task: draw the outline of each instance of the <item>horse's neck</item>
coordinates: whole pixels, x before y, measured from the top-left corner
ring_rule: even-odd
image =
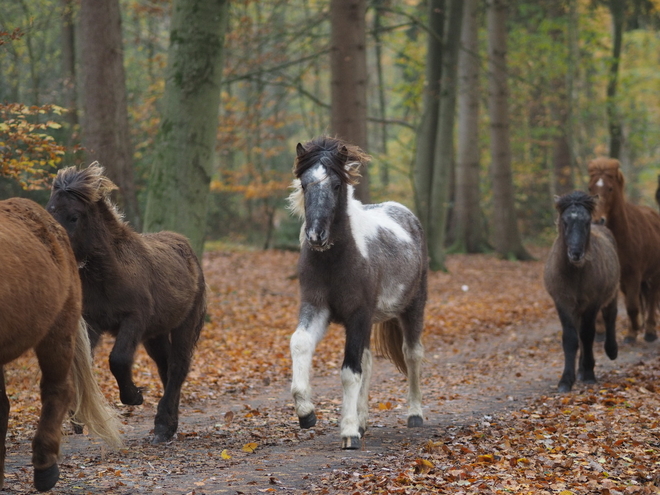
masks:
[[[607,227],[611,230],[614,236],[619,244],[625,244],[629,237],[629,230],[628,215],[626,209],[626,202],[624,197],[622,196],[615,202],[610,210],[610,214],[606,222]]]

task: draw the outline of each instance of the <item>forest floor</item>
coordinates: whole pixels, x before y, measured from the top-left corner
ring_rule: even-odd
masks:
[[[290,395],[290,360],[287,342],[297,323],[298,289],[296,277],[296,252],[231,250],[207,253],[203,262],[209,290],[209,319],[198,345],[192,370],[183,390],[178,437],[164,445],[150,445],[150,433],[161,388],[155,367],[142,349],[137,356],[134,374],[137,385],[145,387],[145,404],[136,407],[119,405],[116,385],[106,366],[112,339],[105,340],[95,355],[96,372],[104,393],[122,415],[125,448],[113,452],[86,435],[67,434],[62,443],[61,477],[52,494],[149,494],[368,493],[597,493],[601,494],[660,493],[660,344],[643,342],[620,347],[618,360],[610,362],[596,343],[596,386],[577,383],[570,394],[557,394],[557,385],[563,366],[560,324],[542,282],[542,261],[524,263],[505,261],[490,255],[448,257],[448,273],[431,273],[424,340],[427,355],[423,373],[424,427],[406,429],[406,383],[404,377],[382,358],[375,359],[370,398],[370,423],[360,451],[341,451],[338,425],[341,405],[339,370],[343,353],[343,330],[333,325],[315,353],[313,385],[318,421],[314,429],[300,431]],[[5,493],[33,493],[30,444],[39,410],[37,364],[31,353],[6,367],[8,392],[12,405],[7,448]],[[621,309],[618,324],[620,342],[627,321]],[[535,249],[535,256],[543,261],[546,250]]]

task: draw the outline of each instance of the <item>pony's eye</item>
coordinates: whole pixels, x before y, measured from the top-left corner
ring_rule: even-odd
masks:
[[[341,183],[338,183],[333,186],[335,191],[339,191],[341,187]]]
[[[79,218],[78,215],[71,215],[70,217],[69,215],[68,221],[71,223],[75,223],[77,222]]]

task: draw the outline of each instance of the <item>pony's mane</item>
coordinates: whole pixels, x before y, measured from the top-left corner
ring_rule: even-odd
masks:
[[[67,167],[58,171],[52,185],[53,191],[60,190],[72,195],[87,204],[92,204],[103,200],[121,221],[121,216],[117,209],[115,204],[110,200],[110,193],[118,188],[110,179],[103,175],[104,169],[96,160],[85,169],[79,170],[74,166]]]
[[[293,172],[295,177],[291,185],[292,191],[288,198],[288,208],[300,218],[304,218],[304,196],[299,178],[306,171],[320,161],[328,170],[335,172],[342,181],[350,186],[357,184],[360,176],[358,170],[360,165],[366,165],[372,158],[357,146],[346,143],[339,139],[326,136],[320,136],[308,142],[304,145],[298,145],[303,151],[299,152],[294,162]]]
[[[584,207],[588,211],[590,215],[594,212],[597,203],[596,198],[582,191],[574,191],[558,198],[555,202],[555,206],[561,215],[567,209],[571,206],[579,206]]]
[[[617,159],[605,157],[598,157],[590,162],[588,165],[588,173],[590,177],[600,176],[605,174],[616,178],[618,175],[622,181],[624,176],[620,172],[620,163]]]
[[[343,182],[350,185],[356,185],[360,176],[358,171],[359,165],[366,165],[372,158],[356,145],[348,144],[337,138],[326,136],[320,136],[302,145],[303,152],[298,154],[294,163],[293,171],[296,178],[300,178],[303,173],[320,161],[327,169],[336,173]]]

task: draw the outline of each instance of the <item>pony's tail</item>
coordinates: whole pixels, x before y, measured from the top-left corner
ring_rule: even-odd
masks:
[[[397,368],[401,372],[407,376],[407,366],[404,358],[403,349],[403,330],[398,319],[394,318],[383,322],[372,325],[372,331],[375,353],[388,358]]]
[[[74,407],[72,416],[75,423],[87,425],[91,433],[99,437],[111,447],[118,448],[123,444],[119,431],[120,421],[115,413],[106,402],[92,371],[92,356],[86,322],[81,318],[79,322],[76,338],[72,368],[72,373],[74,388]]]

